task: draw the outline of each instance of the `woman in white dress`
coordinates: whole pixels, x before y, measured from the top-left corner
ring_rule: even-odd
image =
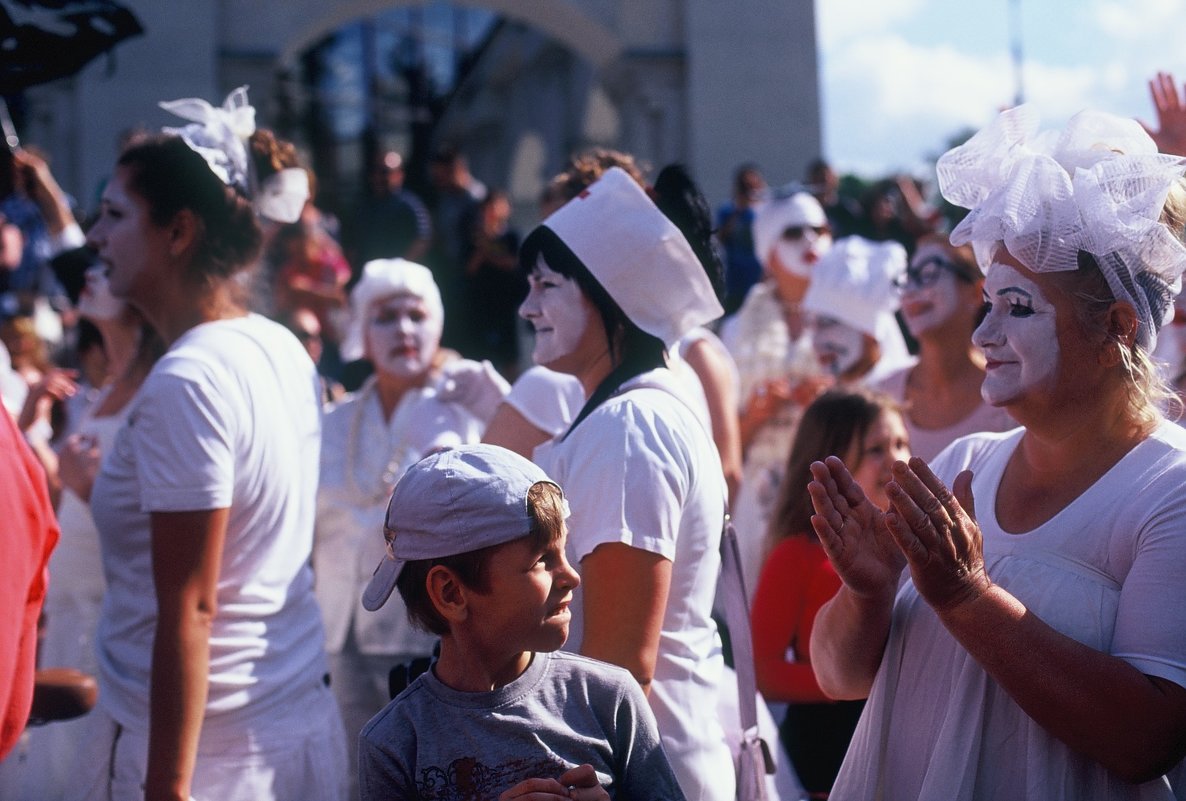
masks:
[[[987,315],[973,336],[987,358],[984,400],[1006,409],[1024,427],[1004,434],[979,434],[957,441],[928,465],[919,458],[895,464],[886,490],[893,508],[883,516],[867,501],[838,458],[812,465],[812,523],[845,585],[817,616],[810,647],[821,687],[834,698],[869,698],[833,792],[844,799],[1171,799],[1165,775],[1186,752],[1186,560],[1186,434],[1161,414],[1171,398],[1148,357],[1186,267],[1182,237],[1185,158],[1163,156],[1134,121],[1083,111],[1061,133],[1039,136],[1035,112],[1020,106],[939,160],[940,187],[948,200],[973,210],[951,235],[953,244],[972,243],[986,275]]]
[[[524,242],[520,260],[530,271],[530,292],[519,311],[536,332],[535,363],[578,377],[589,399],[563,437],[536,448],[535,459],[550,474],[570,487],[569,554],[582,573],[582,591],[575,606],[568,648],[629,668],[649,695],[666,752],[688,799],[731,799],[735,793],[732,760],[716,710],[723,664],[720,641],[711,614],[720,562],[718,549],[725,504],[723,479],[709,430],[682,382],[665,367],[665,350],[690,329],[722,313],[707,277],[686,239],[624,171],[614,168],[539,225]]]

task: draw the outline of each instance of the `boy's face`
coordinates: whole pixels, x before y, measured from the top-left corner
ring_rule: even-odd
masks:
[[[553,544],[543,549],[537,548],[528,536],[501,545],[491,554],[485,567],[489,592],[470,592],[468,600],[474,630],[489,641],[489,646],[496,650],[549,652],[559,649],[567,639],[571,616],[569,605],[581,579],[565,557],[566,531]]]

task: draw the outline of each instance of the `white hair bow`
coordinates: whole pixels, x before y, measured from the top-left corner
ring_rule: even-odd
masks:
[[[192,122],[181,128],[163,128],[166,133],[177,135],[205,160],[214,174],[227,185],[238,187],[245,192],[249,191],[247,139],[255,132],[255,109],[247,102],[247,86],[241,86],[230,93],[221,107],[217,108],[200,98],[189,98],[159,102],[160,108]]]

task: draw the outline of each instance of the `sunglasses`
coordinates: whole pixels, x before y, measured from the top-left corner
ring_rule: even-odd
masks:
[[[789,226],[782,231],[781,238],[788,241],[798,241],[802,239],[808,230],[813,231],[818,237],[830,232],[830,228],[828,225],[816,226],[805,226],[797,225],[795,226]]]
[[[908,267],[905,272],[894,279],[894,285],[900,290],[904,290],[912,286],[920,289],[928,287],[935,283],[944,272],[949,272],[958,277],[962,277],[962,272],[954,262],[935,255]]]

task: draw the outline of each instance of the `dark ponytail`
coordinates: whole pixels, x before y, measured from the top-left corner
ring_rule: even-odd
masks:
[[[654,200],[658,208],[684,235],[708,277],[718,300],[723,301],[725,290],[724,266],[713,234],[711,210],[705,197],[682,164],[674,163],[663,168],[657,176],[653,189]]]

